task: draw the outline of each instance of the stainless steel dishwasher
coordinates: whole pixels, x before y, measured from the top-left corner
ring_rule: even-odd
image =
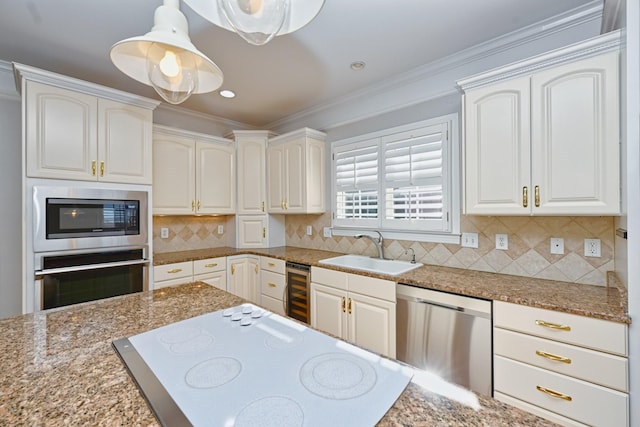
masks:
[[[420,288],[403,284],[397,284],[397,359],[416,367],[438,374],[444,379],[488,396],[492,396],[492,340],[491,301]]]

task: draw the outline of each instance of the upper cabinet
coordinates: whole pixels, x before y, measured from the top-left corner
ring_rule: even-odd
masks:
[[[234,131],[234,135],[236,143],[237,157],[237,214],[242,215],[256,215],[266,213],[266,168],[265,157],[267,142],[271,133],[267,131]]]
[[[320,213],[325,211],[325,133],[305,128],[300,130],[270,139],[267,151],[267,190],[268,212],[281,214]]]
[[[21,81],[20,89],[23,95],[24,133],[26,152],[26,176],[31,177],[136,184],[152,184],[151,148],[152,134],[152,111],[158,103],[106,88],[29,67],[15,64],[16,72]]]
[[[154,128],[153,145],[153,214],[189,215],[194,214],[235,214],[235,151],[230,140],[159,126]]]
[[[612,36],[590,41],[584,46],[577,45],[497,70],[459,82],[464,92],[465,135],[464,152],[464,197],[466,214],[487,215],[615,215],[620,213],[619,122],[619,54],[609,41]],[[603,51],[595,56],[589,53],[599,49]]]

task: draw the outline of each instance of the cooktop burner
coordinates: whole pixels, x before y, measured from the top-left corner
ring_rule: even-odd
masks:
[[[412,369],[316,331],[300,323],[264,310],[250,304],[246,304],[179,322],[114,342],[114,346],[156,416],[162,425],[255,426],[375,425],[406,387],[413,373]]]

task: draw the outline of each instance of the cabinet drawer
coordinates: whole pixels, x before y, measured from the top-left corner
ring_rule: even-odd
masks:
[[[608,354],[511,331],[494,328],[494,353],[512,359],[591,382],[604,386],[613,388],[624,392],[628,391],[628,362],[626,358]],[[555,356],[559,356],[560,360],[554,360]]]
[[[285,274],[285,266],[286,264],[284,260],[266,257],[261,257],[260,266],[261,270],[271,271],[275,273]]]
[[[276,273],[269,271],[262,271],[261,284],[261,293],[276,299],[282,301],[285,287],[285,275]]]
[[[396,302],[396,286],[395,282],[387,280],[352,274],[348,274],[348,288],[349,292],[354,292],[369,296],[386,300],[392,302]]]
[[[626,325],[608,321],[565,313],[497,301],[494,304],[494,326],[512,330],[594,349],[625,356],[627,355],[627,332]]]
[[[317,283],[332,287],[338,289],[347,290],[347,278],[349,274],[343,272],[321,268],[311,266],[311,281]]]
[[[261,301],[261,305],[266,309],[272,312],[280,315],[285,316],[284,308],[282,300],[277,299],[264,295],[262,295]]]
[[[192,277],[190,275],[189,277],[185,277],[179,278],[160,281],[154,281],[153,289],[159,289],[167,287],[180,285],[184,284],[189,283],[192,281]]]
[[[215,272],[211,272],[206,274],[194,275],[193,280],[203,282],[209,285],[225,291],[227,290],[227,282],[226,271],[217,271]]]
[[[176,263],[157,266],[154,266],[154,280],[155,282],[189,277],[190,280],[193,273],[193,264],[191,260],[186,262]]]
[[[628,398],[626,394],[525,364],[498,356],[494,357],[494,386],[496,391],[506,394],[567,417],[594,426],[628,426]],[[545,388],[551,393],[559,393],[566,398],[555,397],[538,389]]]
[[[212,258],[200,260],[193,260],[193,274],[203,274],[218,271],[222,271],[226,269],[226,257],[219,257],[215,258]]]

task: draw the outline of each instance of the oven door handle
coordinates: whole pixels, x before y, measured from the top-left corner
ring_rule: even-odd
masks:
[[[35,271],[35,277],[38,278],[47,275],[67,273],[72,272],[92,270],[105,268],[127,266],[134,265],[147,264],[151,263],[149,259],[139,259],[135,260],[132,260],[104,263],[83,265],[79,266],[74,266],[54,268]]]

